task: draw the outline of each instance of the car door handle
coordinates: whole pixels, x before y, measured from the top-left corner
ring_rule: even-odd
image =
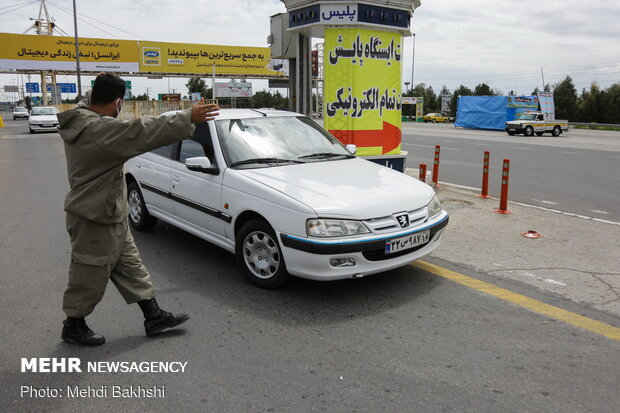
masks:
[[[135,166],[137,167],[135,168],[141,168],[141,162],[136,162]]]
[[[172,177],[172,181],[175,183],[180,183],[180,176],[176,175],[175,175],[173,176]]]

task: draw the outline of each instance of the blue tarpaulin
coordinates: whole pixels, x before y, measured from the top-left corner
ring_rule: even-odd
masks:
[[[486,129],[503,130],[507,120],[508,96],[459,96],[457,104],[457,114],[454,126],[459,127]]]

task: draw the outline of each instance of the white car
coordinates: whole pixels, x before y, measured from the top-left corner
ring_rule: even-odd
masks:
[[[224,109],[216,120],[198,125],[192,138],[133,158],[126,163],[126,177],[130,209],[129,220],[135,229],[144,230],[151,228],[158,218],[234,253],[243,272],[253,284],[267,288],[276,288],[290,275],[317,280],[331,280],[362,277],[406,265],[428,254],[439,246],[442,232],[449,218],[431,187],[407,175],[357,157],[326,131],[309,118],[296,113],[272,110]]]
[[[60,111],[55,107],[50,107],[34,107],[31,111],[29,119],[29,129],[31,134],[37,131],[51,131],[56,132],[58,129],[58,122],[57,115]]]
[[[27,109],[24,107],[15,107],[12,113],[13,119],[14,120],[16,120],[18,118],[27,118],[29,117],[29,113]]]

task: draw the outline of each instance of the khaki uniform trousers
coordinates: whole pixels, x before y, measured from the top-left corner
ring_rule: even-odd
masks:
[[[81,318],[90,314],[102,298],[110,278],[128,305],[139,301],[153,298],[155,294],[149,274],[143,264],[126,220],[120,223],[110,224],[99,224],[67,213],[66,220],[72,246],[72,250],[68,285],[63,298],[63,309],[67,317]]]

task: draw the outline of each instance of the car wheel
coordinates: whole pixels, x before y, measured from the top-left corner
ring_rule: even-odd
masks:
[[[511,136],[514,136],[515,134],[515,132],[513,131],[507,131],[507,134]]]
[[[524,131],[524,135],[527,136],[533,136],[534,132],[534,130],[532,126],[526,126]]]
[[[536,132],[537,137],[538,136],[541,136],[545,133],[543,132]]]
[[[34,134],[36,132],[31,128],[29,128],[29,130],[30,134]]]
[[[556,137],[560,135],[561,133],[561,127],[557,125],[553,128],[552,133],[552,135]]]
[[[290,276],[287,271],[280,247],[275,232],[266,221],[259,219],[255,219],[244,224],[238,232],[236,236],[236,259],[244,274],[252,284],[263,288],[274,289],[279,287],[285,283]]]
[[[445,118],[444,123],[448,123],[449,121],[450,120],[446,119]]]
[[[434,119],[433,118],[432,123],[437,123],[437,121],[438,120]]]
[[[129,216],[129,221],[136,230],[145,231],[154,227],[157,222],[157,219],[151,216],[146,208],[143,196],[137,183],[132,181],[128,186],[128,192]]]

